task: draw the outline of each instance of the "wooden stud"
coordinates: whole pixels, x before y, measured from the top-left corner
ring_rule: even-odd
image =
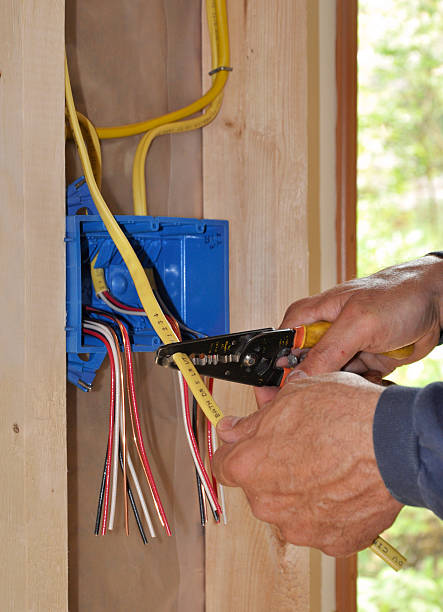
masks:
[[[204,215],[208,217],[228,218],[230,222],[230,261],[231,329],[238,330],[279,324],[288,305],[297,298],[308,295],[307,187],[307,1],[282,0],[277,7],[265,0],[228,3],[233,72],[230,76],[221,113],[216,122],[204,130]],[[227,489],[228,526],[208,526],[206,530],[206,608],[208,612],[290,610],[308,610],[310,605],[310,557],[308,549],[284,544],[272,527],[253,518],[241,490]],[[215,396],[226,412],[241,415],[254,411],[256,407],[251,389],[215,382]]]
[[[63,44],[64,2],[43,0],[18,3],[13,0],[6,0],[0,4],[0,56],[2,77],[0,83],[0,190],[2,203],[0,312],[2,316],[2,349],[0,356],[2,479],[0,507],[2,526],[2,553],[0,557],[0,608],[6,610],[67,610],[67,521],[64,297],[65,292],[64,225],[64,91]]]

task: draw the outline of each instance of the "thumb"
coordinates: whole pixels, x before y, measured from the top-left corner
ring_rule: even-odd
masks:
[[[236,443],[253,435],[257,429],[261,416],[260,412],[256,412],[245,417],[228,416],[223,418],[218,424],[216,430],[219,437],[224,443]]]

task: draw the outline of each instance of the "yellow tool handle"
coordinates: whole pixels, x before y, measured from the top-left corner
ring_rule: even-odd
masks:
[[[303,345],[297,348],[311,348],[321,339],[332,324],[330,322],[322,321],[305,326],[305,336]],[[414,343],[400,348],[381,353],[386,356],[398,360],[402,360],[409,357],[414,352]]]

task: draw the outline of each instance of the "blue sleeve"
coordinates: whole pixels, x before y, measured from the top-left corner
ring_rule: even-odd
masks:
[[[443,519],[443,382],[435,382],[421,389],[398,386],[387,387],[381,395],[376,408],[373,426],[373,437],[376,459],[382,477],[391,495],[403,504],[428,508]]]

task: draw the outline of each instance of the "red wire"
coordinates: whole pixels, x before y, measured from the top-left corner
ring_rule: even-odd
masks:
[[[192,445],[200,468],[204,479],[207,486],[213,498],[218,514],[221,515],[222,511],[216,494],[213,489],[211,484],[207,473],[202,461],[199,450],[192,428],[190,413],[189,401],[188,392],[188,386],[185,380],[183,378],[184,394],[185,408],[186,422],[186,426],[189,433]]]
[[[135,312],[144,312],[144,309],[127,305],[123,303],[118,300],[107,291],[104,291],[103,294],[113,305],[125,310]]]
[[[110,405],[109,427],[108,446],[108,450],[106,464],[107,467],[104,500],[104,505],[102,527],[101,535],[106,535],[109,499],[110,477],[113,441],[114,419],[115,395],[116,384],[115,373],[115,364],[110,344],[105,337],[104,337],[99,333],[89,329],[83,328],[83,333],[93,336],[97,338],[104,343],[109,357],[111,368],[111,382]]]
[[[124,333],[126,341],[124,344],[128,365],[128,375],[131,398],[133,406],[137,435],[139,441],[140,451],[151,489],[159,511],[162,518],[167,535],[172,535],[170,527],[158,492],[152,473],[145,449],[141,430],[134,381],[132,356],[130,346],[129,336],[126,329],[122,325],[122,332]]]
[[[137,435],[143,464],[145,468],[147,477],[158,509],[164,523],[165,530],[168,535],[172,535],[171,531],[161,499],[159,495],[145,450],[140,424],[134,381],[132,355],[130,345],[129,335],[124,324],[120,328],[125,340],[124,347],[128,365],[128,375],[131,399],[133,404]],[[85,308],[89,311],[97,312],[110,319],[115,321],[118,319],[91,307]]]

